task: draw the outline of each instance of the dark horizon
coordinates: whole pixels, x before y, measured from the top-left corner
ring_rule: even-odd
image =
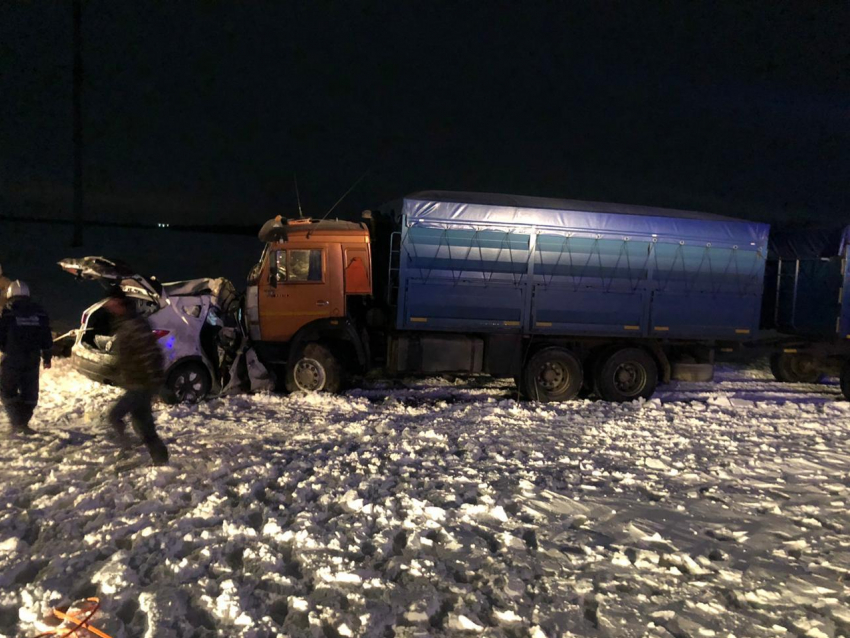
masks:
[[[297,173],[305,215],[320,216],[368,169],[369,175],[333,213],[347,218],[413,191],[433,189],[479,191],[615,202],[703,211],[762,221],[850,222],[846,176],[850,170],[850,119],[847,111],[850,15],[847,4],[792,3],[773,6],[727,2],[651,5],[643,3],[475,4],[426,3],[333,5],[223,4],[138,5],[91,0],[83,5],[84,115],[84,176],[87,219],[111,222],[257,226],[273,215],[297,213],[293,175]],[[72,218],[71,8],[69,4],[4,4],[0,9],[4,97],[0,110],[0,216]]]

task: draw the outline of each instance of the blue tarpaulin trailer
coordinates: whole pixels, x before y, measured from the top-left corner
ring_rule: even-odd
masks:
[[[250,276],[247,311],[259,355],[274,365],[285,365],[286,387],[306,390],[339,389],[346,375],[382,370],[390,374],[487,374],[515,379],[520,394],[539,401],[562,401],[583,394],[617,402],[651,397],[658,383],[673,379],[703,381],[712,379],[715,350],[770,354],[774,375],[782,381],[815,381],[825,372],[841,370],[843,392],[850,399],[850,228],[769,234],[769,225],[703,213],[628,205],[479,193],[423,191],[363,214],[363,222],[270,219],[258,235],[267,246]]]
[[[766,276],[763,327],[777,330],[784,337],[771,358],[771,367],[776,378],[782,381],[815,382],[823,375],[841,374],[843,392],[850,399],[850,369],[845,370],[850,359],[850,261],[847,256],[850,243],[850,226],[820,229],[785,229],[772,232],[770,240]]]
[[[759,324],[769,226],[708,214],[625,205],[488,194],[427,191],[405,197],[400,212],[400,254],[398,280],[397,327],[406,330],[504,332],[531,335],[560,335],[737,341],[753,338]]]

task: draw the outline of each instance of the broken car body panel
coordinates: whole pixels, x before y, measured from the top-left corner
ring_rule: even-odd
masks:
[[[106,287],[118,285],[136,305],[137,311],[146,316],[152,328],[160,337],[158,341],[164,357],[166,378],[179,366],[187,362],[201,362],[210,374],[211,390],[220,390],[220,375],[216,337],[219,330],[227,324],[235,324],[239,301],[232,283],[225,279],[208,278],[161,284],[154,279],[140,275],[122,262],[98,256],[89,257],[64,259],[58,263],[63,269],[79,278],[99,282]],[[84,375],[102,382],[115,382],[118,377],[112,352],[112,324],[103,299],[84,311],[72,352],[73,365]]]

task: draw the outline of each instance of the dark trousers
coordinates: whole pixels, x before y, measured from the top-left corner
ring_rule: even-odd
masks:
[[[169,455],[165,445],[156,432],[151,403],[153,396],[152,391],[141,389],[127,389],[122,397],[114,404],[108,415],[109,423],[123,437],[125,426],[123,420],[126,415],[130,414],[132,424],[137,433],[143,440],[149,451],[154,463],[160,465],[168,462]]]
[[[0,363],[0,399],[8,415],[11,424],[14,429],[23,429],[28,426],[38,401],[39,391],[39,361],[16,364],[5,357]]]
[[[110,424],[122,435],[125,427],[123,421],[126,415],[130,414],[132,424],[137,433],[146,443],[152,439],[157,439],[152,411],[152,393],[146,390],[138,389],[128,389],[122,397],[111,408],[108,416]]]

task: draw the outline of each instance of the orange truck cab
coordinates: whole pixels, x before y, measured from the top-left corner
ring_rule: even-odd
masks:
[[[261,259],[250,272],[246,297],[245,317],[249,334],[263,360],[272,364],[287,363],[285,377],[288,390],[337,391],[342,382],[343,371],[337,359],[331,355],[330,346],[336,352],[345,351],[347,360],[357,362],[357,366],[365,369],[369,360],[368,342],[353,318],[365,313],[372,290],[372,270],[369,229],[363,224],[338,220],[284,219],[279,216],[265,223],[258,236],[266,244]]]

